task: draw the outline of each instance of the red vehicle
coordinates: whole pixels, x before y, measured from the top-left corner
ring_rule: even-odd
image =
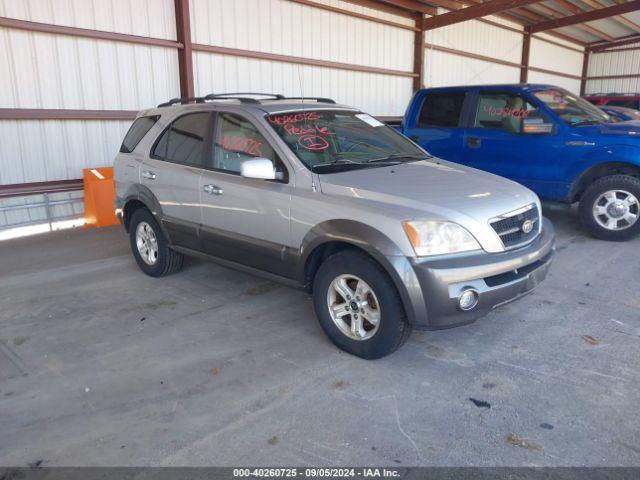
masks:
[[[609,93],[605,94],[599,93],[597,94],[585,95],[584,98],[593,104],[599,106],[609,106],[622,107],[640,110],[640,93]]]

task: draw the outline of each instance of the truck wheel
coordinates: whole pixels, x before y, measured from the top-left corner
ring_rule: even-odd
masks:
[[[347,352],[365,359],[378,359],[398,349],[404,343],[411,333],[411,326],[408,322],[397,290],[385,271],[372,259],[365,254],[353,251],[342,251],[328,257],[321,265],[314,279],[313,290],[314,307],[323,330],[336,346]]]
[[[136,261],[140,269],[149,276],[156,277],[160,277],[180,270],[183,264],[184,256],[181,254],[170,249],[166,240],[157,222],[153,216],[148,210],[142,208],[135,211],[131,219],[129,231],[131,248]]]
[[[583,195],[579,205],[579,211],[582,222],[586,229],[594,236],[603,240],[618,241],[624,241],[640,233],[639,209],[640,191],[640,179],[626,175],[611,175],[598,180],[588,187]]]

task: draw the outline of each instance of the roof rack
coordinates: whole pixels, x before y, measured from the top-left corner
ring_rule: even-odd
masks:
[[[281,94],[258,93],[252,92],[240,92],[236,93],[210,94],[200,97],[190,97],[174,98],[166,102],[159,104],[157,108],[166,107],[178,104],[201,103],[213,100],[237,100],[242,103],[255,104],[260,104],[261,100],[252,97],[259,96],[271,100],[314,100],[319,103],[328,103],[333,104],[337,103],[333,99],[322,97],[286,97]]]
[[[282,99],[291,100],[314,100],[319,103],[326,103],[335,104],[336,102],[332,99],[324,97],[285,97]]]

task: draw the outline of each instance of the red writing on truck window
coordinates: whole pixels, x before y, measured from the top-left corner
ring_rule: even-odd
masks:
[[[219,142],[220,147],[226,150],[241,152],[245,153],[249,155],[259,157],[263,156],[261,150],[261,142],[254,139],[236,136],[224,135]]]
[[[291,114],[287,114],[267,117],[270,124],[278,126],[303,122],[308,121],[315,121],[320,119],[319,115],[315,112],[300,112],[302,113]]]
[[[483,110],[491,116],[506,117],[523,118],[527,118],[530,112],[525,109],[521,108],[515,108],[507,107],[497,108],[486,105]]]

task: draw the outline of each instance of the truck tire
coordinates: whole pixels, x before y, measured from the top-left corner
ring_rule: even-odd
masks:
[[[411,326],[407,321],[405,312],[399,295],[392,281],[379,264],[366,254],[351,250],[345,250],[329,256],[320,266],[313,282],[313,298],[315,311],[323,330],[336,346],[349,353],[365,359],[375,359],[383,357],[398,349],[407,339],[411,332]]]
[[[640,233],[640,179],[627,175],[611,175],[597,180],[586,189],[580,201],[579,212],[581,220],[585,228],[596,238],[612,241],[625,241]]]
[[[161,277],[175,272],[181,269],[183,264],[184,256],[169,247],[168,242],[154,216],[147,209],[141,208],[134,212],[131,219],[129,232],[130,236],[130,244],[135,259],[140,269],[146,274],[153,277]]]

